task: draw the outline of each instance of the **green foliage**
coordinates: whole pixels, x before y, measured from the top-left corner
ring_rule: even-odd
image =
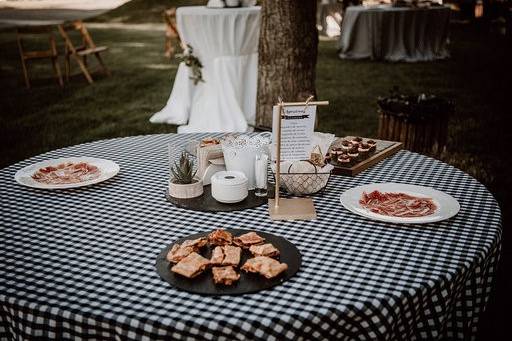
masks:
[[[191,45],[187,44],[187,49],[183,53],[175,55],[179,60],[184,62],[186,66],[190,68],[193,74],[189,78],[193,80],[195,86],[200,82],[204,82],[202,75],[202,68],[203,66],[199,59],[193,54],[193,49]]]
[[[174,7],[197,5],[205,5],[208,0],[132,0],[119,7],[97,17],[92,20],[99,22],[111,22],[134,23],[163,23],[162,14],[164,10]]]
[[[194,177],[197,171],[198,170],[194,171],[193,168],[194,163],[189,157],[188,153],[184,151],[181,155],[179,161],[175,162],[173,167],[171,167],[171,172],[173,175],[172,182],[178,184],[189,184],[193,183]]]
[[[331,132],[338,136],[353,135],[376,137],[378,121],[377,112],[377,98],[388,94],[390,89],[397,84],[406,93],[430,93],[456,101],[456,110],[449,124],[448,152],[441,159],[466,171],[490,188],[502,205],[512,189],[510,149],[512,131],[506,121],[509,114],[509,98],[512,63],[512,45],[498,37],[471,30],[471,26],[451,27],[452,58],[445,61],[426,63],[394,63],[340,60],[336,54],[337,45],[335,41],[320,41],[317,68],[317,98],[331,101],[329,106],[319,108],[318,131]],[[177,59],[167,60],[164,55],[164,34],[159,25],[135,26],[111,26],[103,24],[96,26],[90,24],[89,29],[96,43],[109,46],[109,51],[103,57],[112,72],[112,78],[94,72],[94,85],[88,86],[75,63],[71,63],[75,75],[61,90],[52,77],[52,64],[45,60],[32,62],[29,70],[33,85],[31,90],[25,90],[14,32],[0,32],[0,82],[2,89],[0,96],[0,167],[4,167],[32,156],[67,146],[102,139],[134,135],[176,132],[176,126],[164,124],[152,124],[148,121],[152,114],[162,109],[169,98],[178,64]],[[36,48],[47,48],[47,40],[32,41]],[[94,58],[89,58],[91,70],[95,68]],[[58,39],[59,51],[63,51],[62,41]],[[503,206],[504,213],[511,206]]]

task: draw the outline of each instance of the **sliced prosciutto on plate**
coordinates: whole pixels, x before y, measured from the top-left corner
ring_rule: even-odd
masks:
[[[456,199],[448,194],[430,187],[409,184],[397,183],[371,183],[354,187],[347,190],[340,195],[340,202],[345,208],[354,213],[372,220],[402,224],[426,224],[446,220],[456,215],[460,211],[460,206]]]
[[[46,160],[31,164],[20,169],[15,173],[14,179],[21,185],[33,188],[44,189],[66,189],[83,187],[99,183],[107,180],[113,177],[119,173],[120,169],[119,165],[112,161],[98,158],[83,156],[67,157]]]
[[[397,217],[421,217],[431,215],[436,211],[437,207],[432,198],[414,196],[404,193],[381,192],[377,190],[375,190],[369,193],[363,192],[361,199],[359,201],[360,205],[370,211],[381,215]]]
[[[72,163],[74,162],[66,162],[53,166],[49,166],[38,169],[32,176],[35,181],[46,184],[70,184],[83,182],[93,180],[97,178],[101,175],[101,171],[97,166],[84,162]]]

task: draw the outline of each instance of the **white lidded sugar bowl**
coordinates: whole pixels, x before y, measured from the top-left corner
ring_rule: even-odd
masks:
[[[211,178],[211,192],[214,199],[222,203],[236,203],[244,200],[248,195],[248,180],[244,173],[237,171],[221,171],[214,174]]]

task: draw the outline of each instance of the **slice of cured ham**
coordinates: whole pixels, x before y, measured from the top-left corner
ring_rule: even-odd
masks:
[[[431,198],[417,197],[403,193],[384,193],[377,190],[369,193],[363,192],[362,196],[359,202],[361,206],[372,212],[383,215],[398,217],[420,217],[430,215],[436,211],[437,207]]]

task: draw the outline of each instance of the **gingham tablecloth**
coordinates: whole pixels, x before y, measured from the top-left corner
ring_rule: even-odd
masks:
[[[32,339],[36,337],[56,339],[110,339],[129,340],[152,339],[254,339],[269,340],[296,339],[344,339],[370,340],[474,338],[479,318],[488,299],[500,250],[501,226],[500,208],[485,187],[463,172],[431,158],[403,151],[353,178],[332,176],[326,192],[314,199],[318,215],[317,221],[271,222],[266,206],[232,213],[201,213],[175,208],[164,199],[168,175],[167,142],[183,143],[200,135],[152,135],[108,140],[79,145],[47,153],[0,170],[1,211],[0,248],[0,336],[7,339]],[[297,245],[303,256],[302,268],[294,278],[273,289],[243,296],[207,297],[176,290],[158,277],[154,267],[155,258],[162,248],[177,238],[219,227],[255,229],[280,235]],[[431,186],[455,197],[461,204],[461,212],[451,220],[427,225],[407,226],[371,221],[348,212],[339,203],[339,194],[352,187],[366,183],[390,181]],[[16,184],[12,176],[22,167],[43,159],[81,155],[110,159],[120,164],[121,172],[114,178],[101,184],[74,190],[45,191],[26,188]]]

